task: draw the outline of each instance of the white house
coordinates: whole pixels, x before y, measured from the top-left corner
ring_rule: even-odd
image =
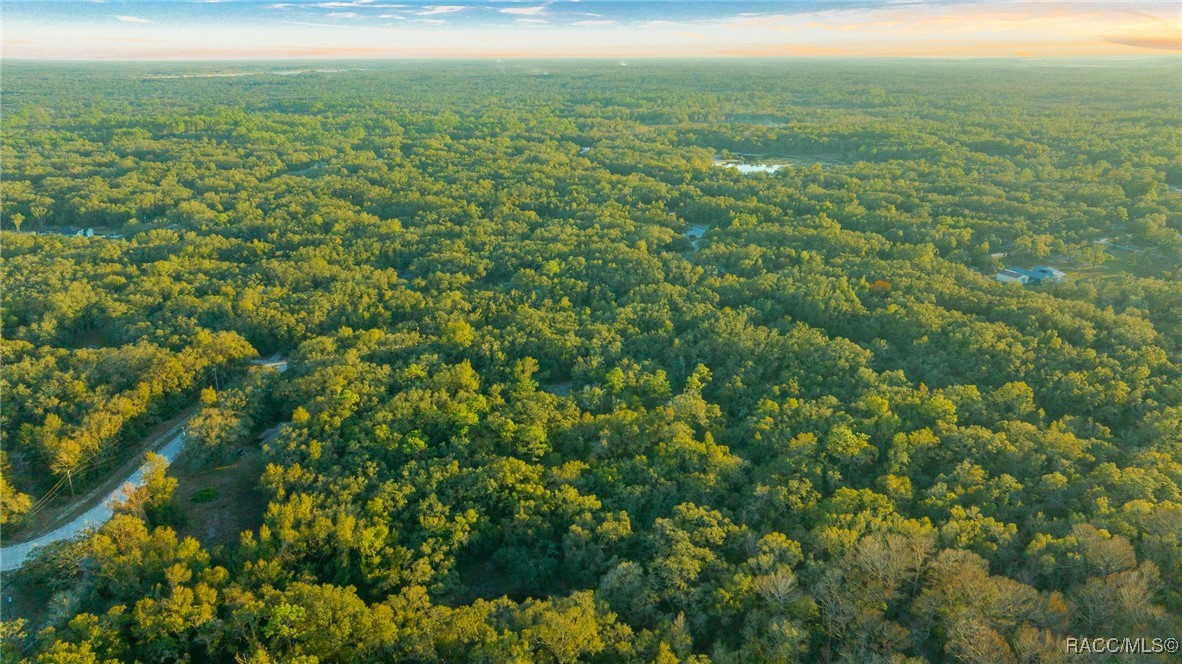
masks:
[[[1026,284],[1030,282],[1030,276],[1023,271],[1019,271],[1015,269],[1006,268],[997,273],[996,278],[997,282]]]

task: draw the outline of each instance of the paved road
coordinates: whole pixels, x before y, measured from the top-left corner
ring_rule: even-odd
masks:
[[[6,572],[21,568],[33,550],[47,544],[75,537],[87,529],[105,524],[113,515],[112,504],[122,499],[124,490],[129,484],[135,487],[143,486],[147,465],[146,461],[100,502],[68,523],[36,539],[0,548],[0,572]],[[185,446],[184,432],[180,432],[156,452],[170,464],[178,456]],[[273,368],[282,373],[287,369],[287,361],[277,355],[266,360],[257,360],[254,364]]]
[[[47,544],[75,537],[88,528],[100,526],[113,516],[112,503],[122,499],[124,488],[130,485],[137,487],[142,486],[147,466],[146,462],[138,468],[121,484],[96,505],[63,526],[33,540],[0,548],[0,572],[7,572],[20,568],[33,550]],[[184,448],[185,438],[183,433],[179,433],[157,452],[170,464]]]

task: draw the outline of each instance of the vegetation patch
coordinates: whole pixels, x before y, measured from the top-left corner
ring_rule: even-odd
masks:
[[[217,499],[219,495],[218,490],[214,487],[205,487],[192,493],[190,500],[194,503],[205,503],[213,501]]]
[[[159,421],[199,397],[184,451],[165,475],[161,466],[107,524],[31,568],[30,600],[52,599],[33,624],[12,626],[4,661],[487,662],[1062,662],[1068,636],[1163,637],[1179,633],[1182,579],[1182,199],[1166,187],[1182,180],[1176,130],[1182,123],[1176,60],[1119,68],[1034,67],[1025,62],[653,61],[627,66],[574,60],[546,64],[546,77],[472,62],[383,63],[329,75],[148,78],[210,69],[205,64],[5,64],[0,349],[4,419],[0,527],[27,515],[51,487],[92,481],[96,462],[143,422]],[[849,167],[790,166],[746,177],[713,165],[716,147],[746,154],[837,156]],[[1027,288],[994,280],[1002,265],[1068,267],[1066,280]],[[279,352],[289,369],[244,368],[250,358]],[[76,236],[77,227],[109,227],[124,238]]]

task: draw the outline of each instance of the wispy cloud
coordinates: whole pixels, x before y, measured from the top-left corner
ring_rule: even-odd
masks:
[[[376,27],[353,24],[338,24],[302,21],[279,21],[282,23],[291,25],[320,28],[328,28],[351,31],[362,32],[405,34],[414,34],[411,31],[385,27]]]
[[[370,0],[332,0],[332,1],[316,3],[314,6],[319,8],[334,9],[345,9],[349,8],[368,9],[400,9],[409,7],[405,4],[378,4]],[[285,8],[292,5],[284,5]]]
[[[1120,45],[1157,50],[1178,51],[1182,51],[1182,38],[1175,36],[1167,36],[1124,36],[1113,38],[1109,40],[1112,43]]]
[[[434,15],[455,13],[465,10],[466,6],[448,5],[431,5],[429,6],[425,6],[422,10],[414,13],[420,16],[429,16]]]
[[[546,6],[534,6],[530,7],[517,7],[505,8],[498,10],[501,13],[513,15],[534,16],[544,13],[546,10]]]
[[[85,17],[74,18],[68,2],[16,3],[41,5],[37,12],[5,17],[6,55],[35,58],[150,59],[304,57],[316,52],[339,58],[381,53],[393,57],[464,57],[806,55],[968,57],[1025,55],[1150,54],[1182,51],[1182,17],[1176,10],[1178,0],[1010,0],[994,3],[964,0],[912,1],[864,0],[839,3],[774,0],[737,6],[725,2],[697,3],[695,11],[682,11],[683,3],[650,1],[641,6],[604,0],[581,6],[544,0],[476,0],[351,0],[226,0],[195,13],[161,13],[202,0],[154,1],[149,11],[145,0],[106,0],[112,7],[141,15],[103,15],[109,29],[97,32]],[[130,43],[116,48],[100,39],[154,37],[151,47]],[[53,7],[63,20],[45,21],[43,8]],[[404,39],[393,40],[381,32],[399,29]]]
[[[661,19],[659,20],[655,20],[645,21],[639,24],[641,27],[648,28],[665,28],[682,26],[685,24],[681,22]]]

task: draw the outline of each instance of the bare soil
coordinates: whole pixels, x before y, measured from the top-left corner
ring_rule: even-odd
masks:
[[[244,448],[244,454],[231,463],[215,467],[193,468],[184,458],[184,452],[168,473],[179,481],[174,494],[188,522],[178,530],[178,535],[195,537],[206,549],[223,544],[234,546],[238,542],[240,533],[245,530],[257,530],[261,524],[267,500],[258,483],[265,465],[259,447]],[[194,493],[211,488],[216,491],[216,498],[203,502],[193,501]]]

